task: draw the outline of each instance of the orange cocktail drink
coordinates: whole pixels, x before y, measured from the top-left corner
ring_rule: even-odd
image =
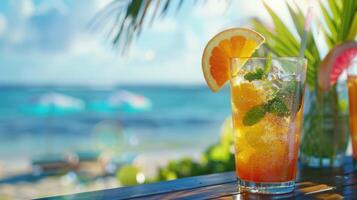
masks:
[[[305,80],[306,60],[301,58],[237,58],[232,60],[231,65],[231,93],[232,115],[235,140],[235,146],[236,172],[238,179],[240,189],[251,192],[268,193],[285,193],[294,190],[294,180],[296,175],[297,161],[300,139],[300,135],[302,123],[303,99]]]
[[[353,153],[353,157],[356,161],[357,159],[357,75],[352,75],[348,76],[348,85],[349,103],[349,107],[350,113],[349,111],[350,130],[352,142]]]
[[[209,40],[204,50],[202,58],[202,66],[203,74],[209,88],[214,92],[218,92],[229,79],[231,88],[232,116],[235,144],[236,171],[239,190],[255,193],[265,193],[272,194],[287,193],[294,190],[300,135],[302,122],[303,102],[303,96],[305,83],[306,59],[302,58],[252,58],[253,53],[264,43],[265,39],[262,35],[253,30],[245,28],[233,28],[222,31]]]

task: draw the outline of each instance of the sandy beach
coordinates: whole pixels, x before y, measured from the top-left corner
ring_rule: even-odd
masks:
[[[45,177],[37,181],[22,181],[14,183],[6,183],[0,184],[0,200],[11,199],[30,199],[49,196],[71,194],[75,193],[99,190],[113,188],[121,186],[114,176],[102,177],[90,182],[81,183],[76,174],[71,172],[63,175]],[[132,163],[134,165],[140,168],[147,178],[155,177],[158,168],[167,164],[169,160],[176,160],[185,157],[189,157],[196,160],[200,157],[201,154],[199,150],[191,149],[186,150],[172,150],[156,152],[148,152],[139,154]],[[22,160],[8,162],[0,162],[0,180],[20,174],[30,174],[32,171],[30,163]]]

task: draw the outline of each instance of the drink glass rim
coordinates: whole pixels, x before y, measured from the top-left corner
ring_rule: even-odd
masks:
[[[272,60],[280,60],[293,61],[297,61],[302,60],[306,62],[307,62],[307,59],[303,57],[285,56],[281,57],[271,57]],[[233,57],[232,56],[231,61],[234,60],[244,59],[253,60],[266,60],[270,58],[266,57],[259,56],[257,57]]]
[[[231,78],[237,76],[238,74],[238,72],[246,63],[251,62],[268,62],[266,61],[271,58],[266,57],[232,57],[230,61],[230,67],[229,65]],[[300,57],[272,57],[271,60],[280,62],[285,62],[294,63],[298,64],[297,70],[303,72],[307,70],[307,64],[308,60],[306,58]],[[241,67],[237,68],[237,63],[239,67],[240,66]]]

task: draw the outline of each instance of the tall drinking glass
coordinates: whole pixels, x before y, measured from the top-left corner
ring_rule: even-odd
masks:
[[[303,97],[305,85],[306,59],[290,57],[284,57],[282,58],[233,58],[231,61],[231,81],[230,79],[232,114],[235,143],[236,174],[238,178],[238,184],[239,190],[244,192],[273,194],[286,193],[294,191],[300,135],[302,123],[303,101]]]
[[[354,163],[356,163],[357,159],[357,60],[356,60],[350,64],[352,65],[350,66],[349,67],[347,73],[348,94],[349,98],[349,113],[350,133],[352,145]]]

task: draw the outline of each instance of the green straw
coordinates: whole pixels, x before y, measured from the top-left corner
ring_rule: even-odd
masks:
[[[311,5],[308,9],[307,14],[305,20],[303,36],[302,35],[300,46],[299,57],[304,57],[304,53],[306,48],[307,39],[309,30],[310,30],[310,26],[312,17],[312,8]]]

